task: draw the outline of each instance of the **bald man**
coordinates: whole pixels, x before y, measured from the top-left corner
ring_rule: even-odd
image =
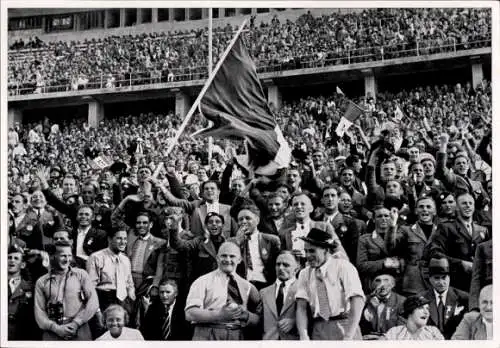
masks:
[[[492,285],[486,285],[481,291],[479,295],[479,313],[476,311],[472,311],[464,315],[464,316],[451,339],[454,340],[491,340],[493,337],[493,308]]]
[[[276,261],[276,269],[277,279],[275,283],[261,290],[260,293],[262,298],[263,332],[263,340],[298,340],[299,336],[296,326],[296,303],[295,298],[296,288],[296,275],[300,266],[291,251],[282,251],[279,255]]]
[[[187,320],[193,323],[194,327],[193,340],[242,340],[246,338],[244,333],[247,327],[257,326],[260,319],[258,310],[261,306],[260,296],[256,288],[250,282],[239,276],[236,272],[237,265],[242,261],[240,248],[232,242],[225,242],[220,246],[217,256],[218,269],[200,277],[192,284],[186,301],[185,314]]]

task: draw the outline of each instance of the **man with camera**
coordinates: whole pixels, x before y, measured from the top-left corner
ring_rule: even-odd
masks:
[[[88,322],[95,314],[99,306],[96,291],[86,271],[78,268],[71,268],[70,263],[73,256],[71,243],[61,241],[54,244],[50,251],[51,271],[37,280],[35,288],[35,319],[42,332],[42,340],[91,340],[92,336]]]

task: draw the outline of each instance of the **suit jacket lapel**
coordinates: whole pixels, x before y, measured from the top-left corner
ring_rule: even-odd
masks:
[[[23,284],[23,280],[21,280],[21,281],[17,287],[14,291],[11,296],[11,300],[12,299],[23,296],[24,295]]]
[[[431,318],[435,325],[436,324],[437,326],[438,322],[438,315],[436,301],[435,299],[433,290],[429,290],[428,295],[428,299],[431,301],[429,305],[430,315]]]
[[[264,296],[264,298],[268,303],[269,308],[272,314],[277,318],[279,317],[279,313],[277,313],[276,300],[275,293],[276,295],[276,288],[277,286],[275,282],[272,286],[267,288],[267,296]]]
[[[202,226],[204,227],[204,223],[207,213],[207,204],[206,202],[202,202],[204,203],[199,206],[199,213],[201,225]]]
[[[285,312],[291,305],[295,304],[295,295],[297,287],[296,282],[295,280],[290,286],[287,293],[286,297],[284,300],[284,302],[281,313],[280,314]]]
[[[461,233],[466,239],[467,240],[471,240],[472,238],[472,237],[468,232],[466,228],[463,223],[459,220],[457,220],[457,229],[458,233]]]
[[[215,259],[216,259],[216,251],[214,246],[211,240],[209,239],[208,241],[204,242],[201,244],[203,248],[204,248],[207,253]]]
[[[268,245],[267,241],[263,238],[262,233],[258,232],[258,242],[259,254],[261,258],[261,260],[267,260],[268,256],[267,251],[268,253]],[[265,255],[262,254],[265,253]]]
[[[386,255],[387,253],[387,251],[385,246],[385,242],[381,237],[381,236],[377,234],[375,238],[371,238],[374,244],[378,246]]]
[[[413,225],[411,229],[414,231],[415,235],[422,239],[423,241],[427,242],[427,239],[424,233],[421,228],[418,224]],[[433,227],[434,229],[434,226]]]

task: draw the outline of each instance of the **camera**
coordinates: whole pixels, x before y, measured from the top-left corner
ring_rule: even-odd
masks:
[[[63,303],[59,301],[59,302],[54,303],[50,303],[48,304],[48,308],[47,310],[49,319],[55,322],[59,325],[63,325],[64,312]]]

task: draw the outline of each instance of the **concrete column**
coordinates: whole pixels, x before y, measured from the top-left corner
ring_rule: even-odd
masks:
[[[95,100],[88,103],[88,123],[91,127],[95,128],[99,126],[100,121],[104,119],[104,108],[103,104]]]
[[[474,89],[478,86],[477,85],[481,83],[484,77],[483,71],[483,67],[482,62],[478,59],[471,59],[472,79],[472,85]]]
[[[282,101],[282,97],[281,92],[278,87],[279,86],[274,85],[270,85],[269,87],[268,85],[268,102],[273,105],[275,110],[279,110],[281,107]]]
[[[152,19],[151,17],[152,23],[157,23],[158,21],[158,8],[152,8]]]
[[[136,11],[136,25],[138,25],[142,23],[142,10],[143,12],[142,8],[137,8]]]
[[[179,90],[175,95],[175,111],[176,115],[180,115],[181,118],[185,117],[190,108],[191,104],[190,98],[187,94],[182,91]]]
[[[219,18],[224,18],[225,16],[225,8],[219,8],[218,10]]]
[[[109,10],[106,9],[104,12],[104,28],[108,28],[108,22],[109,14]],[[44,18],[46,17],[41,17]]]
[[[170,8],[168,9],[169,13],[169,20],[167,21],[172,22],[174,21],[174,8]]]
[[[125,20],[126,14],[125,10],[126,10],[125,8],[121,8],[120,11],[120,23],[119,27],[125,27]]]
[[[23,118],[23,114],[22,110],[14,107],[8,107],[8,125],[9,127],[14,126],[14,125],[17,121],[19,124],[22,124]]]
[[[190,8],[185,8],[185,20],[188,21],[190,20]]]
[[[256,15],[257,13],[257,8],[251,8],[251,15]]]
[[[372,70],[367,71],[363,71],[365,78],[364,76],[365,90],[365,97],[369,98],[370,97],[376,99],[377,91],[377,82]]]
[[[209,17],[209,8],[202,8],[202,19],[205,19]]]

